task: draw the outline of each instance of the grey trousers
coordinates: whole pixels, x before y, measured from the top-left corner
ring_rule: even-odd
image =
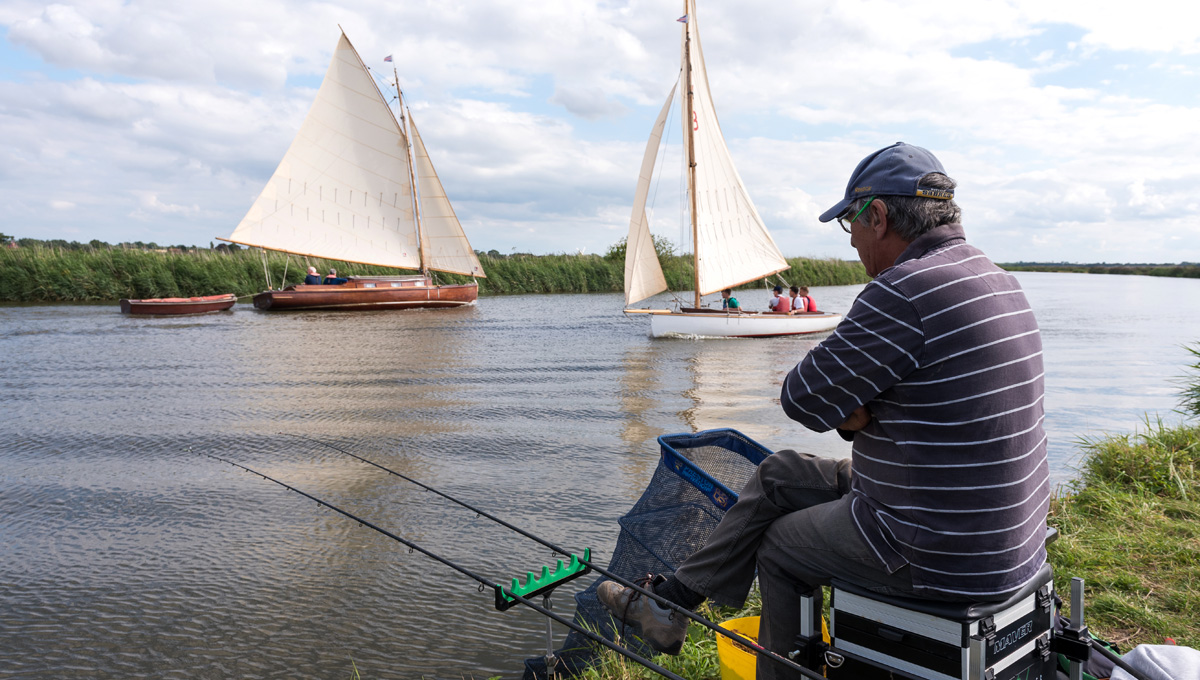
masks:
[[[861,537],[850,513],[850,461],[824,458],[783,449],[764,460],[705,544],[679,567],[675,575],[684,585],[721,605],[741,607],[757,574],[764,604],[758,643],[785,658],[800,631],[801,596],[814,590],[819,608],[822,598],[819,586],[828,585],[834,577],[889,595],[914,596],[908,567],[890,574]],[[801,678],[800,674],[760,655],[756,675],[762,680]]]

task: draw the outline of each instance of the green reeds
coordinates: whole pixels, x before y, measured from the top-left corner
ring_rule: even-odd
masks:
[[[0,248],[0,302],[77,302],[224,294],[250,295],[266,289],[263,253],[255,248],[232,251],[201,250],[178,252],[103,247],[74,249],[36,246],[13,249]],[[624,262],[596,255],[556,255],[520,255],[480,258],[488,278],[479,279],[480,295],[551,293],[609,293],[623,290]],[[342,275],[394,275],[412,273],[385,267],[354,264],[268,252],[264,264],[274,288],[302,282],[307,266],[314,266],[323,274],[332,266]],[[864,283],[868,280],[860,263],[837,260],[813,260],[798,258],[789,261],[794,268],[784,274],[790,282],[812,286]],[[664,273],[671,290],[691,290],[693,271],[690,256],[664,256]],[[470,276],[434,274],[441,283],[468,283]],[[765,285],[757,281],[746,286]]]
[[[1200,278],[1200,265],[1192,263],[1170,264],[1149,264],[1145,265],[1133,264],[1077,264],[1055,263],[1006,263],[998,265],[1006,270],[1011,271],[1081,273],[1123,275],[1137,275],[1182,278]]]
[[[1190,416],[1200,418],[1200,344],[1194,344],[1183,347],[1192,354],[1194,362],[1187,365],[1187,374],[1179,380],[1182,387],[1180,394],[1180,412]]]

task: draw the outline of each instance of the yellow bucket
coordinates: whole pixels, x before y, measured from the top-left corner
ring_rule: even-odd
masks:
[[[756,672],[756,654],[724,635],[718,634],[717,639],[718,658],[722,680],[754,680]],[[721,626],[753,641],[757,642],[760,622],[759,616],[732,619],[722,622]],[[822,635],[825,642],[830,642],[826,623],[822,617]]]
[[[722,680],[754,680],[756,671],[756,654],[723,635],[717,634],[718,658]],[[760,621],[759,616],[730,619],[720,625],[753,641],[757,641]]]

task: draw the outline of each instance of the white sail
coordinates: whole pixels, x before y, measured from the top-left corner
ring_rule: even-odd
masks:
[[[420,267],[417,237],[413,215],[407,145],[404,135],[373,79],[347,38],[342,34],[319,92],[297,135],[267,185],[232,234],[223,240],[269,249],[344,261],[413,269]]]
[[[661,138],[677,85],[671,91],[654,125],[644,155],[637,185],[626,246],[624,282],[626,305],[635,303],[667,289],[665,280],[649,228],[645,207]]]
[[[427,269],[462,274],[485,278],[482,268],[458,220],[430,159],[410,112],[408,112],[408,121],[414,148],[414,163],[419,189],[418,193],[421,230]]]
[[[700,42],[694,0],[687,0],[687,21],[684,25],[685,36],[691,34],[690,55],[692,67],[693,116],[691,121],[684,120],[684,138],[694,144],[696,234],[695,251],[698,289],[701,294],[707,294],[773,274],[789,267],[755,208],[735,167],[721,132],[709,85]]]

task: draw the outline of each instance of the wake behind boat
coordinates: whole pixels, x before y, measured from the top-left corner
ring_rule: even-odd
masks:
[[[418,276],[352,277],[340,284],[296,285],[255,295],[254,306],[266,310],[309,309],[357,310],[456,307],[475,303],[479,284],[435,285],[431,270],[481,278],[485,276],[440,181],[396,80],[400,118],[396,117],[364,63],[343,32],[315,100],[293,142],[267,184],[234,232],[221,240],[293,254],[420,271]]]
[[[674,310],[632,309],[628,306],[668,289],[654,246],[645,209],[660,142],[675,93],[673,88],[655,123],[643,159],[632,212],[625,261],[626,313],[649,314],[653,337],[686,336],[766,337],[831,331],[842,319],[841,315],[825,313],[780,314],[703,309],[702,296],[775,274],[790,268],[753,205],[733,163],[718,122],[700,44],[694,0],[685,0],[682,42],[685,116],[681,116],[687,165],[688,206],[691,220],[695,278],[693,307]]]

